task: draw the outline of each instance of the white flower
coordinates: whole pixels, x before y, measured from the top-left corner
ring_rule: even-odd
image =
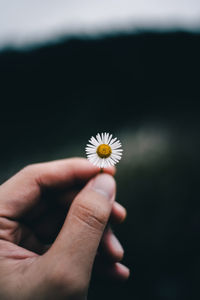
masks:
[[[122,153],[121,145],[120,141],[116,138],[112,138],[112,134],[107,133],[103,133],[99,134],[99,132],[94,139],[93,135],[89,141],[90,144],[87,144],[86,149],[85,147],[87,157],[88,159],[92,164],[101,168],[112,166],[116,164],[121,159]]]

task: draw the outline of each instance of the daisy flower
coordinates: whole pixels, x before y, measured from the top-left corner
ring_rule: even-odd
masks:
[[[121,144],[119,140],[117,138],[113,138],[112,139],[113,135],[108,133],[103,133],[99,134],[99,132],[96,136],[96,138],[92,136],[89,141],[85,149],[86,150],[86,154],[88,159],[92,164],[101,168],[112,166],[113,166],[117,163],[118,163],[121,158],[122,154]]]

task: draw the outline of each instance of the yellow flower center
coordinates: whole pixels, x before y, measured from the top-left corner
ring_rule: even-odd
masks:
[[[111,155],[112,151],[110,146],[106,144],[102,144],[98,146],[97,151],[96,151],[99,157],[103,158],[107,158]]]

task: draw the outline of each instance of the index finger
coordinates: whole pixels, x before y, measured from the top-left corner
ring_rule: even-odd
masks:
[[[100,169],[92,165],[87,159],[81,158],[69,158],[71,159],[66,159],[43,163],[34,164],[26,167],[3,184],[0,187],[0,216],[4,216],[14,218],[18,218],[38,202],[42,194],[44,189],[52,188],[59,189],[66,188],[78,183],[85,183],[99,172]],[[113,176],[115,172],[115,168],[111,167],[103,170]]]

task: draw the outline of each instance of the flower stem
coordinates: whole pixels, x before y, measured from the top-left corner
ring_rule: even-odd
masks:
[[[103,173],[104,171],[104,169],[102,168],[100,168],[100,173]]]

